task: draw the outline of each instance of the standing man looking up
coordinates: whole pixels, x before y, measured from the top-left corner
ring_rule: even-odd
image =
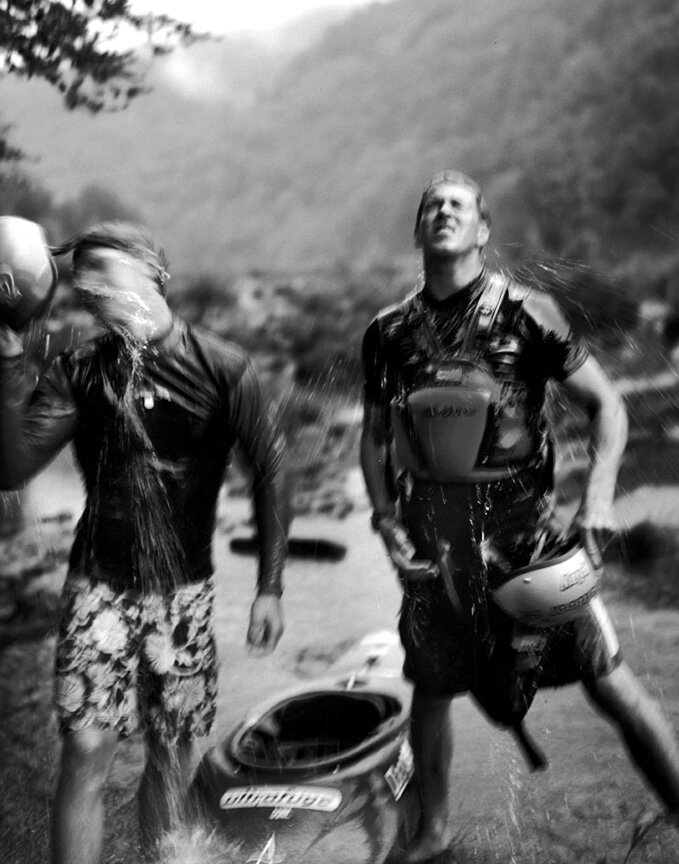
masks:
[[[553,447],[545,417],[546,384],[553,379],[586,409],[590,422],[592,464],[572,529],[588,539],[616,529],[613,507],[616,479],[627,436],[626,412],[619,396],[598,363],[572,331],[554,300],[545,293],[529,289],[486,269],[484,251],[490,235],[490,215],[479,185],[460,172],[446,171],[434,176],[424,190],[416,220],[415,240],[423,255],[424,285],[402,302],[382,311],[370,324],[364,336],[365,415],[361,446],[362,469],[374,509],[373,526],[381,536],[402,583],[403,596],[399,628],[405,651],[404,675],[414,683],[411,733],[422,806],[421,824],[406,859],[413,864],[435,858],[452,842],[450,770],[453,751],[451,699],[468,690],[494,720],[508,715],[496,685],[507,682],[506,665],[516,632],[514,622],[492,602],[492,591],[502,577],[537,560],[543,549],[558,547],[560,532],[553,523]],[[550,630],[540,643],[535,687],[581,680],[592,702],[618,728],[634,761],[670,811],[679,809],[679,750],[667,722],[623,661],[610,620],[599,600],[576,621]],[[453,607],[442,577],[442,551],[455,575],[462,611]],[[418,419],[414,410],[444,383],[452,397],[450,406],[430,405]],[[422,427],[428,417],[451,417],[449,434]],[[458,386],[467,380],[469,399],[487,398],[487,404],[460,401]]]
[[[103,335],[75,351],[60,355],[36,383],[27,379],[21,338],[6,326],[0,332],[0,488],[15,489],[42,468],[71,439],[88,494],[71,551],[56,658],[56,702],[63,747],[53,818],[53,861],[57,864],[94,864],[102,857],[103,791],[119,739],[142,727],[148,757],[139,792],[140,827],[145,845],[151,847],[181,809],[193,765],[194,738],[209,733],[215,712],[217,669],[211,618],[214,590],[211,547],[219,492],[234,444],[240,444],[252,468],[254,505],[260,543],[259,575],[246,639],[252,651],[262,655],[272,651],[284,631],[280,603],[286,546],[282,439],[270,420],[251,362],[241,349],[174,317],[164,297],[168,276],[163,252],[143,228],[123,222],[97,225],[55,252],[72,252],[74,285],[78,296],[104,327]]]

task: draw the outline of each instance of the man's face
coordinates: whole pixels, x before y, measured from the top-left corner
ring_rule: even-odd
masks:
[[[425,195],[421,219],[416,237],[417,245],[421,247],[427,255],[456,258],[467,254],[476,248],[482,248],[487,243],[489,235],[489,225],[479,214],[476,191],[463,184],[443,182],[432,187]]]
[[[76,291],[84,306],[107,327],[115,330],[128,328],[131,324],[150,320],[153,300],[158,291],[151,267],[139,259],[120,250],[104,247],[95,247],[85,251],[74,273],[74,283]]]

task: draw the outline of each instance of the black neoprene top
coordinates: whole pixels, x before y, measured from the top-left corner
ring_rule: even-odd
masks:
[[[492,407],[494,434],[486,437],[485,452],[480,454],[479,465],[490,466],[524,463],[539,456],[548,447],[544,417],[546,386],[549,379],[564,380],[585,362],[588,352],[581,340],[574,334],[555,301],[548,294],[510,282],[490,332],[479,337],[476,346],[477,353],[499,383],[499,397]],[[390,433],[390,405],[419,388],[428,386],[436,360],[426,334],[433,329],[438,344],[450,360],[457,357],[465,333],[489,277],[485,271],[469,285],[445,300],[438,301],[427,293],[426,286],[400,303],[384,310],[371,322],[364,336],[363,357],[366,402],[383,415],[384,429]],[[426,327],[422,326],[422,315],[427,317]]]
[[[258,590],[281,594],[281,573],[286,549],[282,467],[283,442],[267,412],[251,362],[239,347],[175,319],[168,334],[144,347],[136,359],[134,376],[124,373],[116,339],[111,333],[59,356],[31,389],[25,375],[24,357],[0,360],[1,438],[0,487],[15,488],[40,470],[71,438],[87,491],[86,503],[71,552],[71,569],[120,585],[139,588],[140,559],[155,562],[156,569],[179,569],[181,573],[154,573],[155,582],[162,587],[203,579],[213,572],[211,549],[218,495],[234,444],[239,443],[252,468],[255,515],[261,544]],[[134,422],[122,421],[121,406],[127,400]],[[167,530],[159,536],[149,536],[159,524]],[[165,549],[158,550],[158,545],[174,546],[174,557]],[[116,376],[124,382],[117,387]]]

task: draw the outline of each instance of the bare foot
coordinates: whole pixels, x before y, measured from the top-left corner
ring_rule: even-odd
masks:
[[[679,823],[677,813],[667,814],[655,811],[647,810],[638,817],[633,832],[631,843],[623,864],[642,864],[653,861],[672,862],[679,860]]]
[[[449,850],[452,841],[452,837],[449,831],[433,832],[421,833],[416,837],[408,848],[403,860],[405,864],[423,864],[431,861]]]

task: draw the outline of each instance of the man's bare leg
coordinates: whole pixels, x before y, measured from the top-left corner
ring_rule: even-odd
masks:
[[[452,839],[452,828],[450,822],[450,776],[453,754],[453,733],[451,711],[451,699],[432,699],[414,694],[411,715],[411,737],[415,766],[415,775],[419,791],[422,809],[418,831],[406,855],[408,864],[425,861],[447,849]]]
[[[151,736],[147,737],[148,757],[139,790],[139,821],[142,840],[145,847],[150,850],[154,848],[163,833],[179,826],[183,818],[185,802],[195,763],[196,748],[192,739],[174,744],[167,744]]]
[[[118,732],[91,727],[64,735],[59,780],[55,797],[52,820],[52,851],[54,864],[97,864],[101,858],[103,841],[104,815],[103,790],[115,755],[118,738]]]
[[[611,673],[585,685],[588,694],[601,713],[618,726],[633,761],[655,790],[669,812],[679,814],[679,747],[674,731],[655,700],[650,696],[627,665],[623,663]]]

